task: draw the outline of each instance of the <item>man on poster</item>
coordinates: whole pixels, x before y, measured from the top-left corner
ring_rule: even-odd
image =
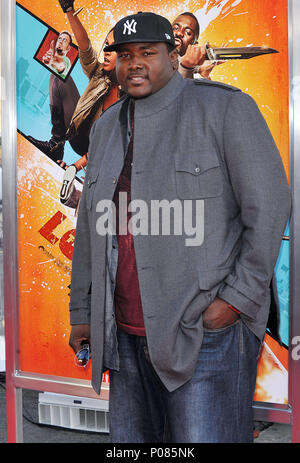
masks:
[[[205,61],[206,53],[203,45],[199,44],[198,40],[200,32],[200,26],[197,18],[192,12],[183,12],[175,18],[172,24],[174,34],[176,49],[179,56],[179,73],[185,78],[193,78],[195,73],[204,78],[211,79],[210,75],[215,66],[224,62],[222,61]]]
[[[91,132],[88,165],[78,217],[72,267],[70,311],[71,326],[70,344],[76,353],[83,342],[90,342],[92,351],[92,385],[99,394],[102,371],[108,368],[110,373],[110,433],[112,442],[216,442],[251,442],[253,438],[252,400],[255,384],[258,352],[265,332],[270,302],[269,286],[290,208],[290,194],[280,156],[264,120],[252,98],[233,87],[205,80],[185,80],[177,71],[177,55],[172,27],[168,20],[152,13],[141,13],[121,19],[114,28],[114,44],[105,50],[117,52],[116,74],[119,82],[128,96],[108,109],[94,125]],[[168,234],[163,232],[164,224],[157,229],[157,217],[151,214],[158,202],[166,207],[174,220]],[[140,224],[148,223],[150,210],[150,233],[133,226],[136,203],[145,206],[146,213],[138,215]],[[179,234],[174,207],[189,206]],[[201,218],[203,240],[195,244],[190,233]],[[116,230],[109,226],[104,234],[99,224],[116,223]],[[118,223],[125,211],[128,222]],[[116,221],[109,221],[116,211]]]
[[[45,141],[37,139],[30,135],[27,137],[30,142],[51,159],[56,162],[64,158],[64,144],[66,131],[69,125],[80,97],[78,89],[70,74],[66,80],[63,80],[59,77],[66,77],[71,67],[71,63],[68,57],[66,56],[69,51],[72,44],[72,38],[69,32],[63,30],[59,35],[56,44],[52,41],[49,49],[43,57],[43,62],[55,72],[50,74],[49,81],[49,94],[51,122],[51,138]],[[85,154],[82,151],[82,141],[75,138],[72,141],[72,148],[79,154]]]

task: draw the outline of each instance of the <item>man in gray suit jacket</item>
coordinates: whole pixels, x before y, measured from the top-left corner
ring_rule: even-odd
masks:
[[[171,23],[162,17],[151,13],[140,13],[121,19],[114,28],[114,44],[106,49],[117,51],[117,77],[127,96],[108,109],[94,125],[91,132],[88,164],[77,223],[72,269],[70,310],[71,326],[70,344],[76,353],[83,343],[90,342],[92,351],[92,385],[99,394],[103,369],[110,369],[110,433],[112,442],[213,442],[252,442],[252,406],[258,353],[265,332],[270,302],[270,283],[290,209],[290,194],[281,159],[268,128],[253,99],[236,88],[210,81],[183,79],[177,71],[177,55]]]

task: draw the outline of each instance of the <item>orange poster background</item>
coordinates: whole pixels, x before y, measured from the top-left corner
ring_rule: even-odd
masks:
[[[89,379],[89,368],[80,370],[73,363],[73,352],[68,346],[69,330],[70,332],[68,308],[71,260],[64,254],[61,242],[62,237],[76,226],[76,219],[74,215],[74,210],[62,205],[59,200],[59,195],[63,174],[63,170],[49,159],[18,133],[17,141],[18,153],[18,222],[19,244],[19,324],[20,346],[20,365],[22,371],[69,377],[79,377]],[[51,233],[59,240],[53,244],[38,231],[58,212],[65,218]],[[72,244],[74,237],[67,234],[67,242]],[[81,189],[81,185],[77,182],[76,188]]]
[[[184,0],[166,0],[163,5],[161,0],[137,0],[129,2],[122,0],[115,2],[108,0],[87,0],[83,2],[77,0],[75,5],[86,7],[80,14],[80,19],[88,32],[91,42],[96,49],[100,50],[106,34],[119,18],[138,11],[152,11],[163,15],[172,21],[179,14],[185,11],[191,11],[197,16],[201,28],[199,42],[203,43],[208,42],[216,46],[220,46],[224,43],[230,46],[265,45],[276,49],[281,53],[245,60],[239,60],[230,62],[216,68],[211,75],[214,80],[218,80],[238,87],[252,96],[256,101],[267,122],[280,151],[288,175],[288,138],[289,132],[288,109],[289,87],[288,64],[288,0]],[[57,30],[71,30],[67,20],[61,9],[57,0],[20,0],[18,3],[28,9],[35,15]]]
[[[74,211],[61,205],[58,198],[63,172],[19,134],[18,137],[18,212],[19,246],[19,299],[20,367],[22,371],[58,376],[90,379],[90,369],[80,370],[73,365],[73,353],[68,346],[69,329],[68,298],[70,275],[66,268],[71,266],[71,261],[61,251],[60,240],[68,230],[74,229],[76,225]],[[225,43],[229,46],[267,46],[277,49],[279,53],[246,60],[230,61],[215,68],[211,75],[212,79],[239,87],[254,98],[266,120],[281,154],[287,175],[289,171],[289,112],[288,33],[288,0],[261,0],[257,2],[250,0],[166,0],[163,6],[160,0],[123,1],[113,2],[106,0],[87,0],[83,2],[76,0],[76,7],[85,6],[80,16],[94,47],[99,50],[108,31],[121,16],[140,11],[153,11],[168,17],[171,21],[180,13],[191,10],[198,18],[201,28],[199,42],[220,46]],[[265,378],[270,377],[269,365],[273,363],[279,371],[279,378],[286,382],[287,372],[287,349],[281,348],[277,354],[281,360],[274,363],[270,352],[265,347],[259,367],[258,382],[255,399],[287,403],[285,391],[279,397],[267,392]],[[20,4],[56,30],[71,30],[57,0],[19,0]],[[52,245],[38,231],[59,210],[66,218],[54,231],[59,240]]]

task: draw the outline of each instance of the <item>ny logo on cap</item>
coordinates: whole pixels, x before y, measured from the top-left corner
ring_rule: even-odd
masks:
[[[124,24],[123,34],[124,36],[127,32],[128,35],[131,35],[131,33],[136,33],[136,27],[137,23],[133,18],[130,22],[127,18],[127,20]]]

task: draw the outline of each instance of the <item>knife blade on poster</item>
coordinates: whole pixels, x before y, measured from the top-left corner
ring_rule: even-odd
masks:
[[[208,60],[213,61],[219,61],[237,59],[248,59],[259,56],[269,54],[275,53],[279,53],[279,51],[272,48],[262,46],[260,47],[239,47],[229,48],[225,47],[211,48],[206,43],[205,47],[207,55]]]

